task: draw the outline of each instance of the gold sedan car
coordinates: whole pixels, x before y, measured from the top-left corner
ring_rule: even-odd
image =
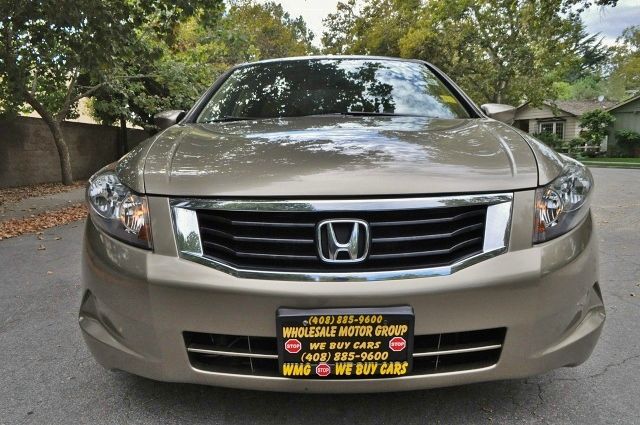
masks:
[[[391,58],[330,56],[271,60],[237,66],[222,75],[189,112],[169,111],[156,116],[161,132],[91,178],[86,192],[91,214],[86,224],[83,254],[83,296],[78,319],[86,342],[99,364],[157,380],[278,391],[341,392],[400,391],[527,376],[584,362],[594,349],[606,317],[598,279],[598,251],[589,207],[594,179],[584,166],[551,150],[527,134],[508,126],[515,109],[492,103],[479,108],[445,75],[429,63]]]

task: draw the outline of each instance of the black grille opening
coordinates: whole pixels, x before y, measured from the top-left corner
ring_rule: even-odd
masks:
[[[191,363],[195,368],[212,372],[245,375],[274,376],[278,376],[278,360],[262,359],[256,359],[245,357],[237,357],[196,353],[189,353],[189,358]]]
[[[260,211],[196,210],[204,256],[237,268],[253,270],[323,272],[389,271],[446,266],[482,252],[487,205],[472,205],[459,207],[382,211],[306,211],[278,212]],[[363,262],[342,264],[338,263],[327,264],[320,260],[317,246],[316,225],[326,219],[351,219],[364,220],[369,224],[371,243],[368,256]]]
[[[480,330],[414,336],[413,370],[411,375],[421,375],[478,369],[493,366],[499,361],[506,334],[506,327]],[[197,369],[214,372],[245,375],[278,376],[277,341],[276,337],[260,337],[184,332],[185,345],[191,365]]]
[[[505,337],[506,329],[504,328],[499,328],[495,329],[491,329],[478,331],[465,332],[442,334],[440,345],[440,349],[448,350],[456,347],[480,345],[480,346],[499,345],[503,343]]]

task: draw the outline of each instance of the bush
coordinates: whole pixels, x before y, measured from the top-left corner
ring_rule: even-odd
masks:
[[[615,132],[616,140],[621,143],[626,144],[634,145],[640,143],[640,133],[635,131],[631,130],[624,129],[626,130],[619,130]]]
[[[585,142],[585,140],[579,137],[572,139],[567,142],[565,142],[564,147],[566,151],[567,151],[569,155],[574,157],[583,152],[583,150],[579,147],[584,146]]]
[[[615,132],[617,143],[621,150],[624,150],[627,155],[637,156],[640,149],[640,133],[632,130],[625,129],[623,130],[619,130]]]
[[[594,110],[583,114],[580,118],[581,131],[580,136],[586,140],[588,145],[595,146],[599,146],[602,141],[608,133],[608,127],[615,121],[615,117],[608,112],[600,109]]]
[[[546,145],[554,149],[562,148],[562,141],[556,134],[547,132],[542,133],[537,133],[532,135],[535,137]]]

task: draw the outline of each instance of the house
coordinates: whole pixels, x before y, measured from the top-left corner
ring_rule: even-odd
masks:
[[[640,94],[613,106],[608,109],[608,112],[614,116],[615,122],[610,126],[608,138],[609,140],[609,148],[612,150],[625,150],[617,148],[616,132],[622,130],[631,130],[640,133]]]
[[[580,133],[579,118],[585,113],[597,109],[607,109],[614,106],[615,102],[603,101],[548,101],[536,107],[526,103],[517,108],[514,124],[513,125],[518,128],[531,134],[535,134],[547,132],[556,134],[562,140],[568,141],[578,137]]]

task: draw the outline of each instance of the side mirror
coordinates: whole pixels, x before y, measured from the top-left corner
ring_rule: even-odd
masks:
[[[502,104],[490,103],[488,104],[483,104],[481,107],[482,111],[489,117],[506,123],[510,125],[513,124],[515,118],[516,112],[516,108],[510,105]]]
[[[167,111],[160,112],[154,115],[154,122],[156,126],[163,130],[176,124],[187,114],[184,110],[169,110]]]

